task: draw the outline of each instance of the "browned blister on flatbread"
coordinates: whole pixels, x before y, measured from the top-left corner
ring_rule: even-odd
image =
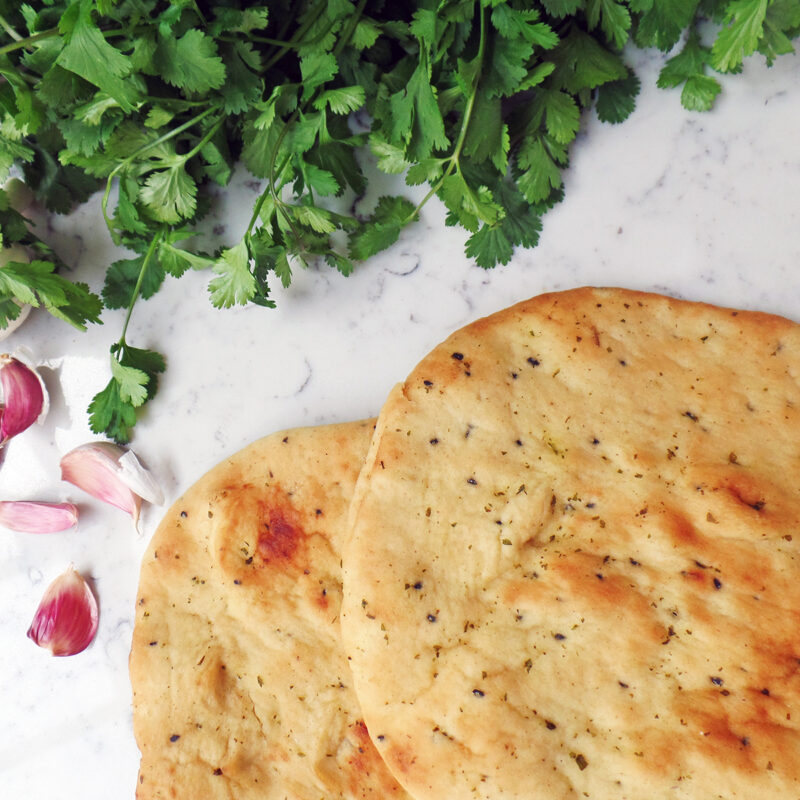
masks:
[[[339,633],[341,582],[340,550],[348,504],[373,429],[372,421],[289,431],[267,437],[217,466],[174,504],[155,533],[142,565],[130,666],[133,687],[134,729],[142,755],[137,794],[138,800],[212,800],[358,798],[406,797],[378,756],[360,712]]]
[[[538,297],[465,327],[432,352],[392,394],[380,415],[366,467],[357,484],[345,560],[343,631],[365,720],[385,760],[414,797],[632,800],[800,797],[800,325],[784,319],[622,290],[582,289]]]

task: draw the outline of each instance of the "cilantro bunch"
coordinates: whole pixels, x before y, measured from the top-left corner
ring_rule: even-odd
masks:
[[[99,319],[102,308],[128,308],[120,338],[111,348],[111,379],[89,406],[92,429],[123,443],[129,440],[139,407],[154,396],[165,359],[154,351],[132,346],[125,337],[135,302],[155,295],[167,275],[178,277],[191,268],[210,270],[209,299],[219,309],[249,302],[271,307],[274,281],[289,285],[293,270],[319,258],[345,275],[360,261],[393,244],[431,196],[437,195],[447,207],[447,223],[466,229],[466,253],[486,269],[509,260],[515,247],[536,245],[544,212],[562,199],[562,175],[585,108],[594,105],[601,120],[618,123],[631,113],[640,84],[623,57],[628,44],[669,52],[657,83],[679,88],[686,109],[709,110],[721,88],[713,72],[737,72],[746,56],[758,51],[770,62],[789,51],[800,29],[798,0],[453,0],[406,2],[375,0],[278,0],[257,5],[235,0],[48,0],[24,4],[0,0],[0,178],[17,168],[46,208],[62,213],[101,190],[103,219],[115,242],[128,248],[132,256],[107,266],[99,298],[87,286],[68,281],[57,255],[36,238],[0,192],[1,244],[24,243],[38,258],[29,264],[14,262],[0,270],[0,329],[19,313],[18,301],[42,306],[80,328]],[[239,162],[263,183],[242,239],[213,254],[191,246],[211,203],[210,187],[226,185]],[[421,204],[399,196],[381,197],[369,216],[338,212],[334,198],[360,198],[367,189],[366,154],[382,172],[404,175],[407,184],[428,187]]]

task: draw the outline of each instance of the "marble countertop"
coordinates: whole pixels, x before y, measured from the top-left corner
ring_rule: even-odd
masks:
[[[5,797],[99,800],[134,797],[139,756],[132,733],[127,664],[140,559],[167,505],[209,468],[258,437],[288,427],[356,419],[378,414],[384,396],[432,346],[469,321],[538,293],[589,284],[625,286],[719,304],[772,312],[800,320],[800,57],[781,57],[771,69],[752,58],[741,75],[723,79],[724,90],[711,114],[690,113],[680,107],[678,92],[655,89],[661,55],[637,52],[635,66],[643,84],[636,111],[623,125],[606,125],[587,113],[566,174],[566,200],[546,216],[539,247],[517,252],[508,266],[485,272],[463,255],[463,232],[445,226],[443,209],[432,202],[396,245],[345,278],[323,266],[299,273],[289,290],[276,289],[277,310],[254,307],[217,311],[207,302],[207,274],[193,273],[168,281],[154,298],[136,305],[128,342],[162,351],[169,362],[160,389],[137,425],[132,447],[158,478],[166,494],[165,508],[146,507],[138,535],[124,513],[88,500],[59,479],[58,458],[70,448],[93,439],[84,409],[108,379],[108,348],[120,334],[123,312],[106,312],[103,325],[81,334],[37,311],[0,349],[27,353],[41,368],[52,399],[47,419],[10,443],[0,474],[0,499],[73,499],[83,511],[79,527],[66,533],[34,536],[0,530],[0,682],[3,709],[0,730],[0,774]],[[44,589],[70,562],[91,579],[100,604],[100,630],[89,650],[70,658],[54,658],[25,638],[26,631]],[[103,265],[120,257],[99,222],[99,203],[91,201],[68,217],[50,219],[47,237],[75,267],[74,276],[100,289]],[[249,216],[256,188],[241,174],[218,203],[211,242],[233,242]]]

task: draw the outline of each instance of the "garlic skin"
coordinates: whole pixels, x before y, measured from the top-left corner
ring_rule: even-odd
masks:
[[[54,503],[35,501],[0,501],[0,526],[15,531],[30,533],[51,533],[64,531],[76,526],[78,519],[78,507],[68,502]]]
[[[157,505],[164,504],[164,494],[151,472],[142,465],[132,450],[127,450],[120,456],[118,463],[120,470],[119,477],[127,486],[145,501]]]
[[[71,566],[48,586],[37,609],[27,633],[28,638],[41,647],[49,650],[53,656],[68,656],[77,654],[86,649],[93,640],[97,632],[99,619],[97,602],[89,586],[80,574]]]
[[[0,405],[0,447],[4,446],[11,438],[21,433],[46,414],[48,397],[43,381],[36,371],[18,359],[3,353],[0,357],[0,388],[2,388],[2,405]]]
[[[119,508],[131,515],[135,527],[138,523],[142,500],[157,503],[163,502],[163,495],[151,473],[143,467],[133,453],[109,442],[95,442],[82,445],[72,450],[61,458],[61,477],[94,497]]]

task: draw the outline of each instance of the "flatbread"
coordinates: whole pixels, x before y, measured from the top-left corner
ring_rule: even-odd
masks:
[[[469,325],[435,349],[392,394],[382,411],[351,510],[351,535],[344,552],[343,632],[363,713],[379,751],[408,791],[419,800],[485,798],[632,800],[800,797],[800,326],[784,319],[627,291],[586,288],[541,296]]]
[[[360,713],[338,631],[341,590],[340,549],[348,503],[372,432],[372,421],[288,431],[264,438],[214,468],[173,505],[155,533],[142,563],[130,664],[135,734],[142,755],[137,794],[139,800],[178,798],[182,800],[248,800],[406,797],[378,757]]]

